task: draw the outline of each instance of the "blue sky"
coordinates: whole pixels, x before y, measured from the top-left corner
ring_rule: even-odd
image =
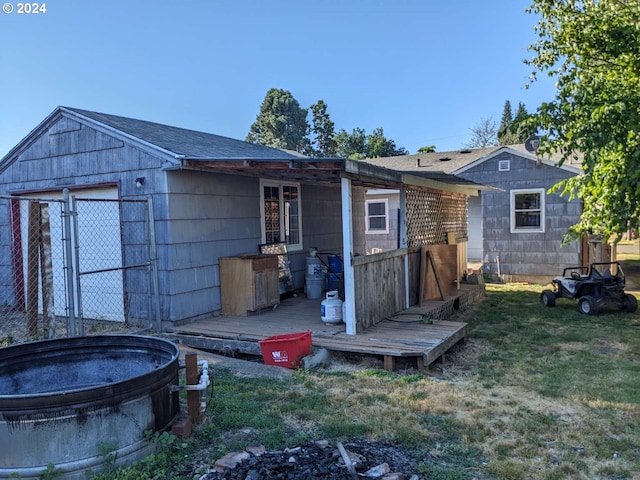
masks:
[[[49,0],[44,14],[16,14],[17,2],[11,2],[13,14],[0,13],[0,157],[4,155],[59,105],[63,105],[147,120],[244,139],[269,87],[288,89],[304,108],[323,98],[337,129],[364,128],[369,134],[376,126],[412,153],[422,146],[434,145],[441,151],[461,148],[471,137],[470,129],[489,117],[499,123],[505,99],[515,107],[522,100],[530,111],[554,96],[553,82],[546,78],[525,89],[530,70],[522,61],[531,55],[526,49],[534,40],[535,17],[524,12],[530,1],[510,0],[209,0]]]

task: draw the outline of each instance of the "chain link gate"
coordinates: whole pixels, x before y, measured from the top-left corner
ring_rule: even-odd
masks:
[[[102,333],[137,332],[161,328],[152,198],[140,200],[70,197],[66,190],[61,194],[16,197],[0,195],[0,346],[37,339]]]

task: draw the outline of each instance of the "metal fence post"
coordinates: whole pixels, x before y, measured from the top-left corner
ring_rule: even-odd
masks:
[[[74,257],[73,261],[76,266],[74,278],[75,280],[75,292],[77,303],[77,311],[75,311],[76,325],[76,330],[73,335],[84,335],[84,327],[82,303],[82,290],[80,272],[80,246],[79,241],[80,237],[79,228],[77,203],[74,196],[70,196],[70,201],[71,211],[73,212],[72,223],[73,240],[72,243],[74,246]]]
[[[68,302],[67,308],[68,314],[68,334],[71,336],[76,336],[75,300],[74,289],[74,279],[72,238],[73,232],[71,225],[71,218],[72,212],[71,208],[69,191],[66,187],[63,191],[63,237],[65,256],[66,281]]]
[[[147,198],[149,221],[149,233],[150,259],[153,287],[153,295],[155,323],[155,328],[158,333],[162,333],[162,324],[160,304],[159,285],[157,258],[157,253],[156,236],[154,214],[153,201],[151,195]]]

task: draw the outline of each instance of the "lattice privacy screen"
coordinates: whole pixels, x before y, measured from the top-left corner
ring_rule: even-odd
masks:
[[[467,228],[467,219],[466,196],[453,193],[445,193],[423,189],[408,189],[406,191],[406,204],[408,247],[415,247],[423,245],[434,244],[446,242],[448,232],[455,232],[457,240],[466,240],[468,235]]]

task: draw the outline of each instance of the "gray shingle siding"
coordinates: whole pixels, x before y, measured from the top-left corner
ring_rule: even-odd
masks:
[[[117,185],[120,198],[134,199],[153,198],[158,260],[161,315],[163,320],[177,321],[212,314],[221,309],[219,258],[257,251],[261,241],[260,180],[256,177],[178,170],[162,170],[167,164],[167,153],[140,144],[137,138],[123,139],[121,133],[69,118],[62,113],[53,116],[42,124],[41,131],[3,159],[0,194],[24,191],[59,191],[64,187],[100,185]],[[225,156],[270,159],[300,158],[282,151],[219,136],[92,112],[72,110],[147,142],[155,142],[178,153],[199,157],[210,155],[219,158]],[[290,253],[295,288],[302,288],[309,246],[316,246],[323,250],[341,251],[341,185],[301,184],[304,251]],[[132,272],[127,277],[129,307],[147,308],[140,294],[146,294],[146,273]],[[125,262],[138,263],[146,258],[146,247],[142,239],[125,234],[127,245],[123,252]],[[9,211],[0,212],[0,252],[6,253],[1,257],[10,260]],[[131,217],[127,208],[121,208],[121,219],[124,232]],[[146,177],[142,189],[135,186],[136,177]],[[354,189],[354,207],[362,194]]]
[[[485,271],[498,274],[498,264],[502,275],[551,276],[559,274],[565,265],[575,265],[580,263],[580,246],[577,241],[565,246],[560,246],[566,230],[578,220],[581,210],[581,204],[577,201],[568,202],[566,197],[562,197],[557,193],[546,193],[548,189],[560,181],[571,177],[572,173],[545,164],[539,165],[528,159],[505,152],[462,172],[459,176],[475,182],[489,185],[505,190],[501,192],[482,192],[483,220],[483,243]],[[510,190],[539,189],[545,189],[545,231],[532,233],[511,233],[510,216]],[[502,160],[510,160],[510,171],[498,171],[498,163]]]

